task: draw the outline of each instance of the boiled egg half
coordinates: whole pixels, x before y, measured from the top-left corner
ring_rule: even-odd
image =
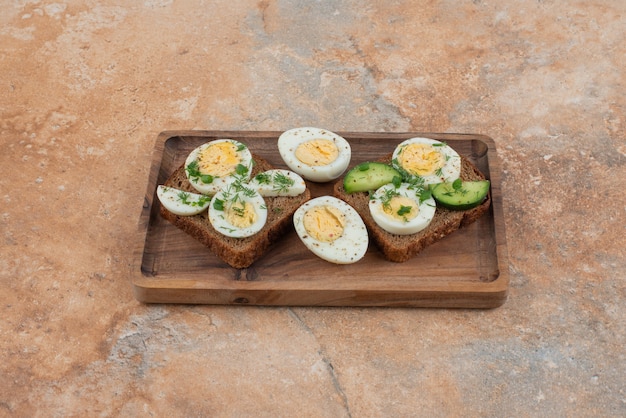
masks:
[[[411,176],[418,176],[423,179],[424,185],[446,182],[452,182],[460,177],[461,163],[461,159],[458,153],[446,144],[440,141],[428,138],[416,137],[405,140],[396,147],[393,153],[392,160],[393,167],[402,169]]]
[[[159,185],[157,188],[157,196],[162,205],[168,210],[173,213],[180,216],[190,216],[198,214],[206,210],[209,205],[211,198],[204,195],[189,192],[163,185]]]
[[[233,181],[221,189],[212,197],[208,212],[208,217],[211,224],[217,231],[228,237],[241,238],[252,236],[261,230],[267,222],[267,207],[263,198],[257,191],[238,181]]]
[[[397,188],[395,184],[389,183],[376,190],[369,200],[369,209],[373,219],[381,228],[390,233],[400,235],[414,234],[426,228],[430,223],[435,215],[436,207],[435,201],[430,195],[421,188],[416,188],[407,183],[401,183]]]
[[[294,226],[297,234],[306,247],[317,256],[329,262],[339,264],[349,264],[354,263],[364,257],[368,247],[368,235],[365,225],[356,210],[345,202],[332,196],[320,196],[306,202],[297,209],[293,217]]]
[[[305,192],[306,188],[306,184],[303,178],[296,173],[292,171],[280,169],[271,169],[258,174],[249,181],[249,186],[257,190],[260,195],[265,197],[284,196],[296,196]]]
[[[253,163],[251,153],[246,145],[238,141],[230,139],[218,139],[204,144],[194,149],[188,156],[185,162],[185,171],[190,184],[200,193],[212,196],[234,179],[246,181],[250,178]]]
[[[328,130],[311,127],[303,127],[289,130],[282,133],[278,140],[278,150],[283,160],[288,167],[305,179],[316,182],[327,182],[338,178],[348,167],[351,157],[351,148],[348,142],[342,137]]]

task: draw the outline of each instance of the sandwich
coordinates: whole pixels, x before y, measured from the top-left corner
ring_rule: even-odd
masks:
[[[398,145],[394,152],[375,161],[359,163],[333,185],[333,195],[351,205],[363,219],[372,241],[387,260],[394,262],[404,262],[412,258],[429,246],[458,230],[478,220],[490,207],[489,181],[468,158],[460,155],[445,143],[427,138],[411,138]]]
[[[209,142],[193,150],[182,165],[177,168],[164,183],[157,188],[157,196],[161,202],[160,215],[172,224],[203,244],[213,253],[227,264],[238,269],[247,268],[264,255],[276,241],[292,228],[292,217],[295,210],[312,197],[302,178],[292,171],[275,169],[267,160],[250,152],[246,145],[234,140],[224,139]]]

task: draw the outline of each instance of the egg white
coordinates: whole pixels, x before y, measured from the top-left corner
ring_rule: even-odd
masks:
[[[261,173],[252,178],[248,184],[252,188],[258,191],[260,195],[265,197],[284,196],[296,196],[305,192],[306,188],[306,184],[303,178],[295,172],[281,169],[272,169]]]
[[[171,187],[162,185],[157,186],[157,196],[162,205],[169,211],[180,216],[191,216],[201,213],[206,210],[210,203],[210,197],[200,194],[192,193]]]
[[[200,193],[212,196],[229,183],[236,179],[247,181],[250,177],[253,166],[252,154],[246,145],[238,141],[230,139],[218,139],[201,145],[193,150],[186,159],[185,164],[185,171],[190,184]],[[203,151],[211,145],[222,142],[229,142],[235,145],[238,149],[237,153],[240,160],[240,164],[244,166],[247,171],[241,174],[234,172],[226,176],[219,177],[208,173],[212,177],[210,182],[206,183],[199,177],[191,175],[189,168],[194,161],[197,162]]]
[[[308,180],[316,182],[327,182],[337,179],[347,168],[350,162],[351,156],[351,148],[348,142],[342,137],[328,130],[311,127],[304,127],[300,128],[295,128],[284,132],[279,136],[278,143],[279,152],[284,162],[290,169]],[[310,165],[301,161],[296,157],[295,153],[298,146],[304,143],[316,139],[325,139],[334,142],[338,149],[338,155],[336,159],[327,165]]]
[[[243,238],[251,236],[257,233],[265,226],[267,219],[267,207],[265,201],[261,195],[253,189],[239,182],[235,181],[228,184],[214,195],[209,206],[208,215],[209,220],[215,230],[228,237]],[[227,219],[227,215],[230,205],[237,201],[248,202],[253,206],[257,216],[256,221],[250,225],[245,227],[241,227],[234,225]]]
[[[438,172],[427,175],[417,176],[422,178],[425,185],[434,184],[444,182],[452,182],[460,177],[461,165],[461,159],[458,153],[448,145],[440,141],[428,138],[418,137],[414,137],[406,140],[400,143],[395,149],[392,156],[392,164],[396,168],[405,169],[401,165],[398,158],[400,154],[407,145],[414,144],[423,144],[433,146],[433,149],[441,153],[445,161],[443,166]]]
[[[299,238],[310,251],[317,256],[329,262],[337,264],[350,264],[359,261],[366,253],[368,246],[368,234],[365,225],[356,210],[345,202],[332,196],[320,196],[306,202],[297,209],[293,217],[294,227]],[[343,234],[338,238],[331,242],[324,242],[316,239],[308,233],[304,226],[304,217],[307,211],[317,206],[325,206],[327,205],[336,208],[344,214],[345,226]]]
[[[432,220],[436,211],[436,204],[434,199],[430,197],[420,202],[420,195],[421,189],[413,189],[408,183],[403,183],[398,187],[392,184],[387,184],[376,190],[370,199],[369,204],[370,213],[376,224],[386,231],[393,234],[402,235],[414,234],[426,228]],[[384,211],[384,203],[388,195],[396,194],[411,199],[418,208],[418,214],[414,219],[405,220],[393,218]]]

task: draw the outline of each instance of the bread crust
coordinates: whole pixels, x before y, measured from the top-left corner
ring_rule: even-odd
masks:
[[[264,197],[267,207],[267,221],[264,227],[258,233],[246,238],[236,238],[228,237],[215,230],[208,219],[207,212],[192,216],[181,216],[174,214],[166,209],[161,205],[160,210],[161,216],[177,227],[203,244],[218,257],[231,266],[238,269],[247,268],[268,251],[274,242],[281,238],[292,226],[292,216],[296,209],[312,197],[308,188],[301,195],[290,197]],[[187,191],[197,193],[188,181],[183,163],[166,181],[164,185]],[[253,155],[254,164],[252,176],[275,167],[257,155]]]
[[[378,248],[387,260],[395,262],[404,262],[410,259],[426,248],[462,227],[469,225],[477,220],[488,210],[491,203],[491,197],[490,192],[484,202],[474,208],[464,211],[455,211],[444,208],[438,205],[433,220],[425,229],[414,234],[406,235],[400,235],[389,233],[377,225],[369,211],[369,192],[348,193],[343,189],[343,179],[335,183],[333,189],[334,196],[347,202],[357,210],[366,225],[372,241]],[[465,181],[482,180],[486,177],[465,157],[461,155],[461,179]],[[386,163],[391,163],[391,153],[378,161]]]

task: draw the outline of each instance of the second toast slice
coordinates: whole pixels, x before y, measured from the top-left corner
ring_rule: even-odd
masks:
[[[369,210],[369,201],[370,197],[368,192],[347,193],[344,189],[342,179],[334,184],[333,195],[343,200],[355,208],[362,218],[368,229],[371,239],[387,260],[395,262],[404,262],[415,256],[424,249],[464,226],[471,224],[483,215],[489,208],[491,201],[489,194],[481,204],[471,209],[463,211],[456,211],[437,206],[433,220],[426,228],[414,234],[408,235],[400,235],[389,233],[377,225]],[[485,176],[465,157],[461,155],[461,180],[466,181],[484,180]],[[380,162],[390,163],[391,159],[390,155],[381,159]]]

